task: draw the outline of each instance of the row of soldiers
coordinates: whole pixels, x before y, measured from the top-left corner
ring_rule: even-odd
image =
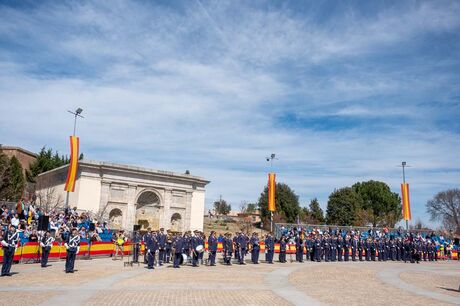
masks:
[[[323,260],[327,262],[332,261],[358,261],[389,261],[419,262],[420,260],[429,261],[433,261],[437,260],[436,244],[432,242],[420,239],[383,237],[379,238],[373,237],[369,237],[365,239],[355,235],[352,236],[348,235],[344,237],[326,234],[323,235],[319,234],[305,237],[298,235],[292,237],[289,241],[296,246],[296,261],[302,262],[304,250],[306,251],[306,259],[319,262]],[[280,244],[281,249],[287,238],[282,236]]]
[[[365,239],[357,235],[348,235],[344,237],[340,235],[319,234],[306,236],[298,235],[291,237],[283,236],[279,239],[275,239],[270,233],[261,238],[256,231],[250,237],[241,231],[235,234],[225,233],[222,242],[222,256],[224,264],[231,265],[233,259],[239,264],[245,264],[245,257],[249,255],[252,263],[258,265],[262,240],[265,246],[265,262],[270,264],[274,263],[275,243],[279,243],[279,256],[278,261],[282,263],[287,262],[286,255],[290,249],[295,247],[295,260],[299,262],[306,260],[319,262],[350,261],[402,261],[406,262],[433,261],[437,260],[436,244],[428,240],[404,238],[379,238],[369,237]],[[174,268],[178,268],[183,260],[183,255],[191,259],[192,266],[198,266],[198,263],[203,263],[204,246],[206,238],[202,232],[196,231],[182,234],[171,235],[160,228],[159,232],[153,231],[146,234],[142,237],[136,233],[134,237],[134,255],[137,262],[141,242],[144,241],[146,251],[144,255],[149,268],[153,269],[156,257],[160,265],[173,261]],[[215,266],[218,247],[218,240],[215,232],[211,232],[207,240],[209,253],[208,262],[210,266]]]

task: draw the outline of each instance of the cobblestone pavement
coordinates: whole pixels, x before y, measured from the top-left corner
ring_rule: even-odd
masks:
[[[0,299],[0,305],[185,305],[338,305],[445,305],[460,304],[460,294],[457,290],[460,284],[460,262],[448,262],[409,264],[391,262],[303,263],[244,265],[222,266],[210,267],[204,266],[196,268],[183,265],[180,270],[165,266],[151,270],[145,269],[144,265],[124,268],[123,262],[105,259],[80,260],[75,263],[77,271],[73,274],[64,274],[64,262],[54,262],[44,270],[37,264],[14,265],[12,270],[15,274],[11,277],[0,278],[0,295],[6,298]]]

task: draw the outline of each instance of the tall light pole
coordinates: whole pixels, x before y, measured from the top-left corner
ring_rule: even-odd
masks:
[[[407,164],[404,160],[401,164],[403,172],[403,184],[405,184],[405,168],[407,165]],[[404,220],[406,221],[406,231],[408,231],[408,220]]]
[[[76,128],[77,118],[78,117],[84,118],[81,114],[83,110],[83,109],[79,107],[73,112],[68,110],[68,112],[74,115],[74,123],[73,132],[72,136],[75,136],[76,132]],[[68,209],[69,205],[69,191],[67,191],[66,195],[65,208]]]
[[[274,171],[273,170],[273,161],[278,158],[276,158],[276,155],[277,154],[273,153],[268,157],[266,157],[266,161],[269,162],[270,162],[270,172]],[[273,232],[273,211],[270,211],[270,232],[274,233]]]

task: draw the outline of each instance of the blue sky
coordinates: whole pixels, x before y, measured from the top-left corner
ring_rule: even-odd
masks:
[[[460,1],[197,1],[57,1],[0,1],[0,143],[20,146],[37,152],[44,144],[64,153],[68,152],[68,136],[72,131],[72,116],[66,110],[83,107],[85,118],[78,123],[81,148],[87,158],[182,172],[187,169],[212,181],[207,190],[207,206],[221,195],[237,208],[242,201],[255,202],[266,183],[269,166],[264,157],[273,152],[280,158],[274,162],[278,180],[289,184],[299,196],[303,206],[316,196],[325,209],[328,196],[334,189],[371,179],[385,181],[397,193],[403,172],[397,166],[403,161],[408,161],[407,179],[410,183],[413,217],[428,223],[424,205],[436,192],[459,186],[460,178]]]

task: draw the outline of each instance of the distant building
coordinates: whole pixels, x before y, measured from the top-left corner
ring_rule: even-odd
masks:
[[[157,230],[162,227],[176,231],[197,230],[203,230],[203,219],[205,200],[205,186],[210,182],[202,178],[188,174],[181,174],[144,168],[97,161],[83,160],[79,162],[75,192],[69,194],[69,207],[76,207],[81,211],[91,211],[97,215],[105,216],[113,228],[132,230],[134,225],[140,225],[142,230],[149,228]],[[37,178],[37,194],[46,194],[55,193],[54,199],[59,198],[64,201],[66,194],[64,189],[68,167],[68,165],[40,174]],[[37,202],[42,197],[38,196]]]
[[[30,165],[34,162],[35,162],[37,158],[37,154],[34,153],[22,148],[14,146],[10,146],[0,145],[0,151],[4,154],[10,158],[14,156],[18,159],[23,169],[25,175],[25,171],[30,169]]]

